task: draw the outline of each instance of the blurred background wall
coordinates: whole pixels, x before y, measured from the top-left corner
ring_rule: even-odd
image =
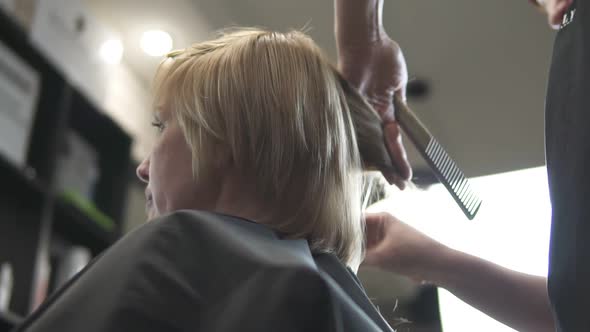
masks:
[[[29,118],[19,158],[0,158],[9,188],[15,187],[18,202],[38,196],[33,204],[0,206],[2,236],[18,239],[0,246],[0,263],[10,261],[16,285],[10,309],[23,316],[44,293],[50,292],[64,258],[93,256],[105,248],[120,235],[145,221],[143,187],[134,179],[133,168],[147,155],[156,134],[150,126],[151,114],[150,84],[156,67],[165,52],[214,37],[217,30],[230,26],[259,26],[281,30],[304,28],[335,62],[336,56],[333,29],[333,2],[329,0],[165,0],[0,0],[2,11],[0,42],[17,61],[22,77],[30,77],[39,90],[31,95],[32,106],[22,108]],[[478,177],[476,187],[495,209],[483,210],[478,226],[498,230],[526,219],[536,204],[547,208],[546,188],[535,186],[544,181],[543,105],[553,35],[540,15],[524,0],[473,1],[469,0],[424,1],[386,1],[383,20],[388,32],[402,46],[409,66],[410,78],[423,89],[408,98],[411,106],[469,177]],[[467,224],[452,201],[436,185],[402,193],[389,188],[390,198],[371,208],[403,215],[406,220],[441,241],[468,251],[478,250],[458,243],[477,241],[484,234]],[[440,329],[439,293],[433,287],[421,287],[392,274],[364,270],[360,273],[372,298],[388,312],[383,314],[402,331],[436,331]],[[538,248],[521,257],[523,261],[538,260],[537,266],[521,269],[543,275],[550,209],[543,209],[539,224],[507,230],[515,237],[534,234]],[[414,149],[407,144],[417,181],[432,183],[432,174]],[[503,211],[506,224],[494,223],[495,211],[504,209],[509,202],[520,199],[524,205]],[[491,183],[505,183],[505,190],[520,194],[512,199]],[[508,252],[518,250],[517,241],[503,247]],[[31,250],[18,251],[15,243],[25,243]],[[426,208],[431,212],[427,215],[415,212]],[[82,166],[95,172],[77,172]],[[461,234],[465,241],[447,234]],[[524,173],[504,173],[527,169]],[[494,241],[486,245],[493,250]]]

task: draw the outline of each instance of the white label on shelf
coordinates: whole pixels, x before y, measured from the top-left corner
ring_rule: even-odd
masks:
[[[40,80],[37,72],[30,67],[9,49],[0,43],[0,153],[6,156],[9,160],[18,165],[25,165],[29,137],[38,98]]]

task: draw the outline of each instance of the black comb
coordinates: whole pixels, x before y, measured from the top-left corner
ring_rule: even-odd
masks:
[[[471,220],[475,217],[480,207],[482,202],[471,188],[469,182],[463,173],[444,149],[410,109],[405,102],[401,101],[397,96],[394,99],[394,103],[396,118],[404,131],[431,168],[437,178],[445,187],[452,196],[468,219]]]

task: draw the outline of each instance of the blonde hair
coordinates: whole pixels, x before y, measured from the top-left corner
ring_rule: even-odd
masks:
[[[382,168],[392,166],[384,144],[380,118],[355,89],[349,86],[310,38],[300,32],[279,33],[256,29],[241,29],[222,34],[218,39],[195,44],[188,48],[170,53],[160,66],[154,82],[156,101],[165,98],[175,114],[193,155],[193,172],[196,179],[204,174],[211,165],[204,156],[215,156],[221,147],[228,152],[236,166],[244,171],[244,175],[252,180],[270,207],[288,207],[288,211],[274,211],[279,218],[275,218],[268,225],[290,238],[307,238],[313,252],[334,252],[343,262],[356,269],[363,257],[364,223],[361,212],[362,168]]]

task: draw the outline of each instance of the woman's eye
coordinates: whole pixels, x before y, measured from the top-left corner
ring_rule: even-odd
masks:
[[[162,132],[164,128],[164,124],[160,122],[156,121],[154,121],[150,124],[154,127],[157,128],[158,132]]]

